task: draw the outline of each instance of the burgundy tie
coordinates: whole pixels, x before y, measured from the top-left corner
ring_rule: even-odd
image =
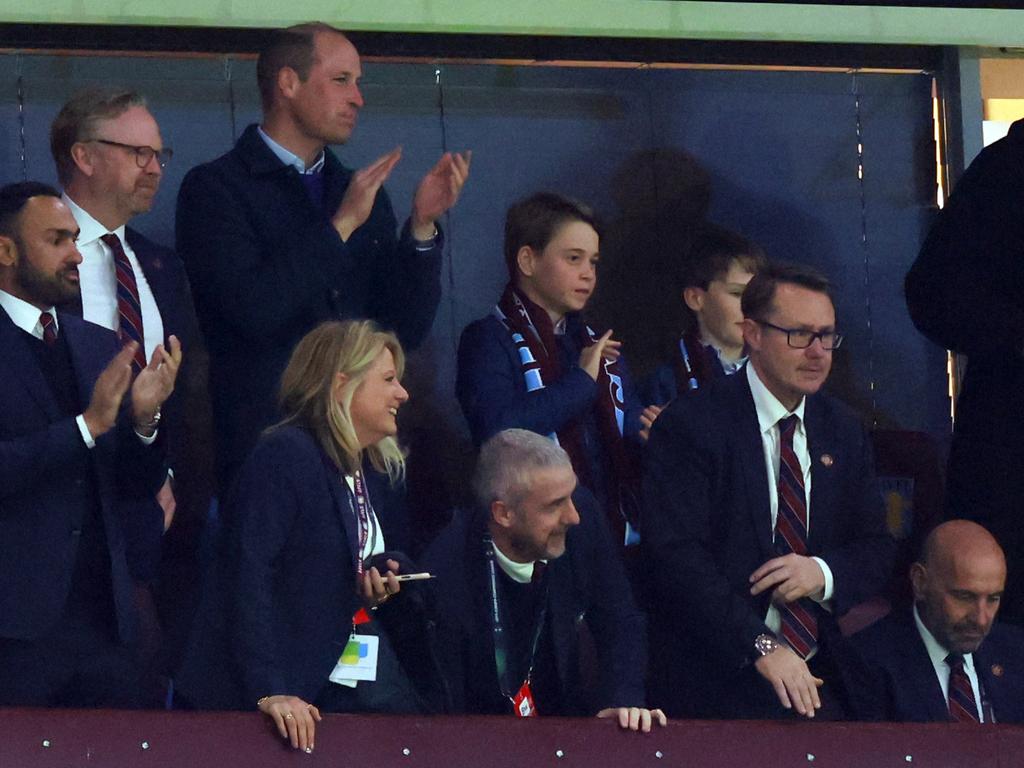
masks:
[[[146,366],[143,322],[136,275],[117,235],[112,233],[101,236],[101,240],[109,247],[113,254],[117,284],[117,300],[119,320],[119,335],[123,343],[134,341],[139,344],[133,362],[133,368],[136,373]]]
[[[794,415],[779,421],[780,437],[780,468],[778,488],[778,510],[775,533],[775,547],[780,556],[791,553],[807,555],[807,520],[806,495],[802,469],[793,447],[794,434],[799,418]],[[817,646],[818,630],[816,616],[817,607],[808,597],[780,606],[783,638],[792,649],[804,659],[808,658]]]
[[[533,571],[531,577],[531,584],[536,585],[541,583],[544,577],[547,566],[546,562],[539,560],[534,562]]]
[[[950,653],[946,658],[946,662],[950,669],[948,692],[948,706],[951,719],[958,722],[980,723],[977,707],[972,686],[969,678],[964,669],[963,656],[955,653]]]
[[[56,323],[50,312],[41,312],[40,321],[43,331],[43,341],[49,346],[53,346],[57,340],[57,330]]]

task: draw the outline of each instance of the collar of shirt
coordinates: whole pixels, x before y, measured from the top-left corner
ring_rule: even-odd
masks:
[[[752,364],[747,364],[746,369],[748,381],[756,409],[760,430],[762,434],[776,427],[780,420],[794,414],[799,418],[797,429],[802,432],[804,428],[804,415],[806,398],[802,398],[796,408],[790,413],[761,381]]]
[[[730,361],[723,357],[722,350],[712,343],[703,339],[699,340],[706,348],[711,349],[716,356],[725,373],[731,375],[737,372],[749,360],[745,355],[734,361]]]
[[[567,323],[567,317],[563,316],[553,327],[553,333],[556,335],[565,335],[566,331]]]
[[[73,200],[65,192],[61,195],[63,201],[71,211],[80,230],[76,245],[80,248],[90,245],[109,231],[90,214]],[[122,244],[126,243],[125,224],[110,232],[118,237]]]
[[[938,670],[944,670],[943,677],[948,681],[949,671],[946,659],[950,652],[942,646],[922,621],[916,603],[913,608],[913,613],[915,624],[934,667]],[[973,654],[963,654],[964,668],[968,675],[974,675]]]
[[[39,339],[43,339],[43,329],[40,321],[40,317],[43,311],[29,303],[4,291],[0,290],[0,305],[6,312],[12,321],[17,327]],[[59,323],[56,310],[53,306],[47,310],[54,319],[55,327],[59,333]]]
[[[531,582],[534,570],[535,562],[525,563],[514,562],[504,555],[496,545],[494,547],[494,553],[500,568],[505,572],[507,576],[517,583],[526,584]]]
[[[272,139],[264,130],[261,125],[256,128],[259,135],[268,147],[282,163],[293,167],[302,175],[317,173],[322,169],[325,161],[325,153],[322,149],[318,158],[307,170],[304,160]]]

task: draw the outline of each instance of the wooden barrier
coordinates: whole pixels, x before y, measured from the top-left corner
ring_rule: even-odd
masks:
[[[729,722],[695,721],[675,722],[648,735],[620,731],[613,722],[594,719],[463,717],[326,716],[317,731],[315,752],[309,755],[286,747],[272,730],[267,719],[257,713],[131,712],[103,710],[56,710],[0,709],[0,768],[260,768],[264,766],[357,766],[361,768],[504,768],[627,766],[631,768],[740,768],[970,768],[1024,766],[1024,727],[1003,726]]]

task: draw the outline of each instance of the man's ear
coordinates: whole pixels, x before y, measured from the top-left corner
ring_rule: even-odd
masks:
[[[927,580],[927,571],[924,565],[919,562],[914,562],[910,568],[909,575],[913,591],[914,600],[917,602],[924,600],[925,596]]]
[[[86,176],[91,176],[94,171],[94,165],[92,153],[86,142],[77,142],[72,145],[70,152],[71,157],[76,167]]]
[[[514,521],[514,510],[502,500],[493,500],[490,509],[492,520],[499,526],[506,529],[511,527]]]
[[[748,350],[753,349],[759,351],[761,346],[761,326],[756,322],[750,318],[744,318],[740,325],[745,346]]]
[[[11,268],[17,265],[18,258],[17,247],[12,237],[0,235],[0,266]]]
[[[516,257],[516,261],[519,271],[525,276],[532,277],[536,270],[536,263],[538,256],[535,250],[527,245],[523,245],[518,251]]]
[[[702,288],[695,286],[687,286],[683,292],[683,299],[687,307],[692,311],[699,314],[703,310],[703,305],[706,292]]]
[[[301,84],[301,80],[295,69],[285,66],[278,71],[276,81],[279,92],[288,98],[292,98],[295,94]]]

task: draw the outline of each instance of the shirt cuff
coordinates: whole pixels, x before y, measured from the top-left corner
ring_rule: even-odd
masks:
[[[815,602],[822,604],[826,603],[832,599],[834,588],[834,580],[832,572],[830,568],[824,560],[818,557],[811,557],[819,565],[824,577],[824,583],[823,594],[820,599],[815,599]]]
[[[147,436],[143,435],[136,430],[135,433],[137,437],[142,443],[143,445],[147,446],[152,445],[156,441],[159,430],[154,431],[153,435]]]
[[[81,414],[76,417],[76,422],[82,438],[87,448],[92,449],[95,445],[95,441],[88,428],[83,414]]]

